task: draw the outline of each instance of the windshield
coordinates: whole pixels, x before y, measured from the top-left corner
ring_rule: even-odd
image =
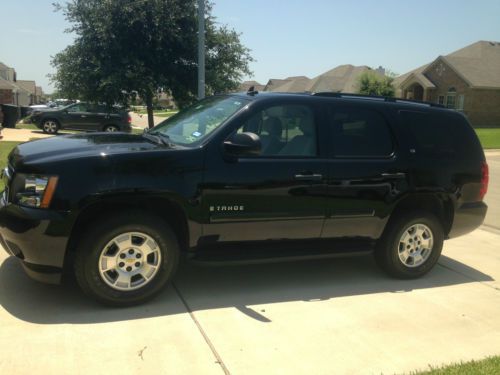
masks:
[[[246,105],[247,101],[241,98],[230,96],[214,96],[198,102],[159,124],[150,131],[151,134],[159,133],[167,135],[172,142],[183,145],[190,145],[199,142],[205,138],[222,124],[230,117],[240,109]]]

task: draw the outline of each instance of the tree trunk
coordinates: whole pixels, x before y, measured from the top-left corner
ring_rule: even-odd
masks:
[[[148,126],[149,128],[153,128],[154,127],[153,108],[153,97],[151,92],[148,92],[145,96],[147,110],[148,120]]]

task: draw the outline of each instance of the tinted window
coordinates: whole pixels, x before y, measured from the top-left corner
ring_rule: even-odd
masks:
[[[238,131],[252,132],[260,136],[262,148],[261,155],[266,156],[315,156],[317,153],[317,146],[316,127],[313,110],[306,105],[283,105],[270,107],[254,114]]]
[[[413,137],[417,155],[429,157],[456,157],[480,150],[477,138],[472,130],[465,120],[457,115],[453,115],[444,113],[428,113],[412,111],[400,111],[401,118],[403,125],[408,126]]]
[[[70,112],[87,112],[87,104],[83,103],[79,103],[66,108],[69,113]]]
[[[390,130],[384,118],[378,112],[366,109],[346,108],[330,108],[330,123],[332,131],[332,140],[333,152],[336,157],[387,157],[392,153],[393,149],[392,138]]]

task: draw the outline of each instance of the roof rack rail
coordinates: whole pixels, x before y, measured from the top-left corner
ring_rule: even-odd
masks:
[[[404,103],[416,105],[430,106],[431,107],[445,108],[445,106],[440,104],[425,101],[421,101],[408,99],[398,98],[383,96],[373,95],[355,94],[349,93],[327,92],[317,92],[310,95],[319,96],[331,97],[342,98],[350,98],[366,100],[375,100],[388,102],[399,103]]]

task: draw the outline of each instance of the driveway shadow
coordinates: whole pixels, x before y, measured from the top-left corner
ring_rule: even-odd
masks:
[[[86,324],[139,319],[185,313],[186,309],[179,299],[179,293],[191,311],[233,307],[249,317],[264,322],[270,321],[249,306],[295,301],[313,302],[348,296],[360,296],[376,293],[409,293],[416,290],[475,282],[494,281],[491,277],[471,267],[445,256],[439,261],[447,266],[438,265],[425,277],[415,280],[397,280],[389,278],[377,268],[372,257],[362,257],[253,265],[216,267],[207,267],[185,264],[179,270],[173,286],[169,286],[155,299],[142,306],[117,309],[100,306],[84,296],[73,281],[61,286],[44,285],[31,280],[24,273],[17,259],[11,257],[5,260],[0,267],[0,305],[16,318],[33,323],[44,324]]]

